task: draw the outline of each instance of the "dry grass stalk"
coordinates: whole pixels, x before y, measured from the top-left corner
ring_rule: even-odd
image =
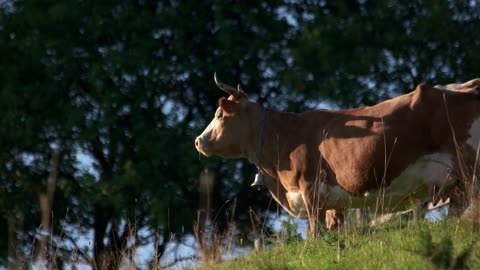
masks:
[[[215,225],[213,223],[209,226],[210,221],[211,201],[211,197],[214,181],[214,175],[210,170],[206,169],[200,175],[199,191],[200,191],[199,201],[200,200],[199,204],[200,208],[197,215],[197,219],[194,223],[194,233],[199,249],[201,255],[201,259],[204,264],[211,265],[219,262],[222,254],[222,241],[220,235],[211,228]]]

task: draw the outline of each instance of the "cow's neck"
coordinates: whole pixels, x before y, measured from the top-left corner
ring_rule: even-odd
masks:
[[[288,139],[292,129],[297,129],[299,114],[280,112],[270,109],[265,109],[261,108],[256,126],[253,130],[251,137],[253,138],[252,143],[249,144],[249,148],[247,151],[247,158],[253,163],[262,171],[274,176],[279,168],[278,164],[280,160],[286,158],[280,155],[284,155],[283,147],[285,147],[286,141]],[[294,138],[297,140],[301,138]]]
[[[254,156],[257,160],[258,164],[259,160],[261,154],[264,147],[265,139],[265,129],[267,120],[266,118],[267,114],[267,110],[265,107],[261,107],[261,113],[260,122],[258,126],[258,134],[256,139],[257,141],[256,143]]]
[[[261,153],[262,153],[264,149],[265,139],[265,131],[267,124],[267,115],[271,114],[271,112],[267,112],[269,110],[259,105],[257,111],[256,109],[253,116],[252,114],[250,119],[255,119],[251,127],[249,136],[250,140],[247,144],[247,149],[245,149],[245,157],[251,162],[260,168],[263,164],[261,157]]]

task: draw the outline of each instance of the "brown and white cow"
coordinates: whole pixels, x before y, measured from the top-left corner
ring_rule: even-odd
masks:
[[[480,100],[474,92],[440,91],[425,84],[418,85],[414,92],[391,99],[370,107],[334,111],[318,110],[299,113],[279,112],[251,102],[241,88],[235,89],[216,80],[217,85],[231,96],[227,98],[220,98],[215,117],[195,142],[196,149],[206,156],[217,155],[227,158],[246,158],[257,166],[265,178],[266,184],[273,197],[287,212],[296,217],[309,219],[311,233],[315,236],[317,225],[316,220],[325,220],[326,209],[357,208],[367,208],[387,212],[403,210],[411,206],[412,200],[425,202],[431,200],[435,193],[454,184],[450,172],[457,160],[459,146],[467,145],[477,150],[480,134]]]

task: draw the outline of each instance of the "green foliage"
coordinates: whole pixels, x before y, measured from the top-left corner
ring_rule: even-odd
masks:
[[[291,217],[288,217],[288,219],[284,221],[281,222],[281,226],[279,234],[279,239],[281,242],[288,243],[294,241],[298,241],[302,239],[301,234],[297,233],[298,225]]]

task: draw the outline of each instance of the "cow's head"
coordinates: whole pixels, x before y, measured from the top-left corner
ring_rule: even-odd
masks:
[[[198,151],[206,156],[216,155],[227,158],[246,157],[255,141],[260,123],[261,108],[259,105],[249,102],[247,96],[240,86],[236,89],[217,80],[216,75],[214,77],[216,85],[222,90],[229,94],[228,98],[223,97],[219,99],[218,104],[219,106],[216,111],[213,119],[200,136],[195,139],[195,146]]]

